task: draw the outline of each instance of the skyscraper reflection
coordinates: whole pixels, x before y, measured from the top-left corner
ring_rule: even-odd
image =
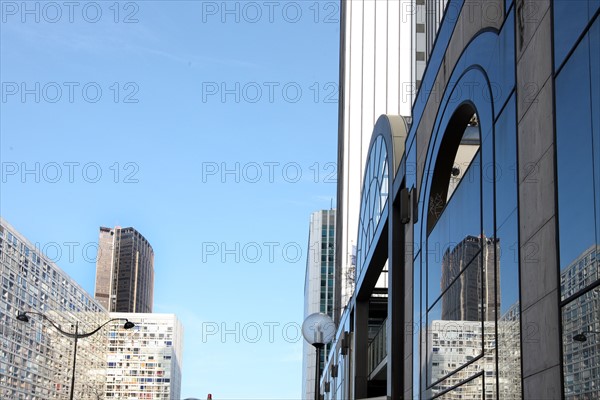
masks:
[[[430,316],[440,318],[430,320],[427,338],[428,359],[427,372],[429,387],[428,396],[439,396],[445,399],[479,399],[484,392],[486,398],[497,398],[498,392],[503,399],[521,399],[519,304],[514,304],[501,316],[497,318],[500,308],[500,289],[499,262],[495,260],[500,251],[499,238],[478,237],[469,235],[455,246],[446,250],[442,258],[441,289],[441,298],[431,309]],[[504,350],[498,354],[501,372],[498,377],[496,369],[497,349],[499,342]]]
[[[600,390],[600,334],[592,332],[600,332],[600,288],[595,288],[576,298],[563,307],[562,314],[563,338],[563,358],[565,398],[576,400],[596,399]],[[588,248],[562,271],[560,278],[563,298],[567,298],[583,290],[592,282],[596,280],[600,266],[600,253],[596,244]],[[587,341],[581,342],[574,340],[574,336],[583,332]]]

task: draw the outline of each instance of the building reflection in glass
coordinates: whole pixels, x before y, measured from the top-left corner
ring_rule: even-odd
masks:
[[[497,319],[497,310],[501,310],[501,297],[499,269],[500,261],[496,262],[496,254],[500,254],[500,239],[466,236],[461,242],[444,253],[441,264],[441,298],[430,308],[427,341],[428,355],[426,369],[428,387],[426,398],[463,399],[481,399],[484,393],[486,398],[521,399],[519,303],[514,303]],[[503,351],[497,351],[499,342]]]
[[[595,288],[577,297],[565,305],[562,310],[563,340],[563,358],[565,398],[576,400],[596,399],[600,390],[600,334],[595,332],[600,332],[600,288]],[[596,275],[600,261],[600,253],[595,245],[589,248],[561,272],[561,286],[563,294],[575,293],[585,288],[589,283],[590,276]],[[584,334],[585,341],[574,340],[575,335]]]

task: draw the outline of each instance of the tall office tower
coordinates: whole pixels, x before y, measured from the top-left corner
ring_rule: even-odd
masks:
[[[132,331],[116,330],[110,330],[108,340],[108,354],[107,358],[105,399],[148,399],[181,400],[182,357],[183,345],[183,326],[174,314],[124,313],[111,313],[111,318],[126,318],[135,323],[136,327]],[[120,323],[115,322],[116,326]]]
[[[96,280],[95,297],[108,311],[113,312],[151,313],[153,305],[154,263],[154,254],[151,245],[135,228],[125,228],[117,227],[113,228],[100,227],[99,244],[96,268]]]
[[[304,317],[317,312],[325,313],[333,317],[334,311],[334,292],[336,283],[334,279],[335,259],[335,240],[336,210],[323,210],[311,214],[305,281],[304,306]],[[303,359],[303,385],[302,392],[305,399],[314,398],[315,374],[315,349],[304,340]],[[321,356],[321,366],[323,366],[328,351],[322,351]]]
[[[29,399],[60,400],[69,397],[72,374],[74,343],[72,338],[62,335],[52,326],[51,321],[68,333],[74,333],[74,327],[77,322],[79,333],[92,331],[110,318],[104,308],[44,254],[46,245],[31,243],[4,220],[0,218],[0,379],[0,399]],[[105,366],[106,336],[102,332],[78,341],[74,398],[84,400],[97,399],[105,384]],[[28,312],[29,322],[17,320],[17,313]]]
[[[499,241],[493,239],[468,236],[455,247],[446,251],[442,259],[441,291],[445,293],[442,298],[442,320],[463,321],[493,321],[496,317],[496,311],[500,306],[500,287],[495,287],[496,283],[498,267],[494,261],[496,251],[499,251]]]

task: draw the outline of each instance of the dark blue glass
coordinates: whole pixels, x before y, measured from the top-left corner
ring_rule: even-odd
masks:
[[[593,170],[594,172],[591,117],[589,41],[587,35],[580,43],[555,80],[556,90],[556,124],[559,216],[560,264],[561,269],[566,268],[592,245],[596,243],[595,234],[594,185]]]
[[[491,126],[488,133],[482,137],[484,137],[481,147],[481,151],[482,163],[481,168],[482,204],[483,219],[482,224],[484,237],[490,237],[494,235],[495,228],[494,223],[494,213],[495,209],[494,204],[494,176],[495,172],[494,157],[494,130]]]
[[[510,13],[507,17],[494,47],[495,51],[487,67],[487,72],[490,78],[491,95],[494,105],[495,117],[496,117],[510,96],[515,85],[515,71],[514,28],[514,9]]]
[[[555,68],[558,69],[565,59],[567,55],[571,50],[582,33],[590,18],[588,0],[554,0],[554,46]]]
[[[498,232],[496,239],[498,244],[497,249],[497,255],[499,274],[497,281],[497,289],[500,300],[498,318],[498,335],[497,340],[498,362],[498,380],[504,383],[500,385],[500,398],[520,398],[521,392],[521,359],[519,283],[519,268],[518,215],[516,209],[506,220]]]
[[[589,13],[590,17],[594,16],[594,15],[598,10],[600,7],[600,0],[588,0],[588,5]]]
[[[517,208],[517,179],[516,156],[516,131],[515,98],[513,94],[496,122],[495,145],[495,166],[496,188],[496,219],[497,227],[500,228],[508,217]],[[483,176],[487,177],[488,173]]]
[[[518,226],[517,211],[515,210],[506,220],[502,227],[498,231],[496,238],[498,242],[499,277],[498,281],[499,287],[498,289],[501,295],[500,306],[499,319],[502,319],[511,308],[519,303],[519,263]],[[535,256],[540,256],[537,252]],[[536,253],[532,251],[532,254]]]
[[[447,205],[428,238],[427,243],[427,258],[428,306],[432,306],[449,282],[443,283],[443,265],[459,265],[459,270],[467,266],[471,260],[476,257],[481,235],[480,157],[478,153]]]
[[[420,347],[422,330],[420,329],[421,325],[421,257],[419,252],[415,258],[413,269],[413,317],[412,322],[413,342],[412,346],[413,366],[412,370],[413,382],[413,398],[418,398],[420,383],[421,364],[420,359],[421,345]]]
[[[591,113],[593,132],[594,177],[595,197],[596,225],[596,243],[600,251],[600,18],[597,18],[589,31],[590,47],[590,75],[591,103],[592,111]],[[600,0],[596,2],[596,6],[600,5]]]

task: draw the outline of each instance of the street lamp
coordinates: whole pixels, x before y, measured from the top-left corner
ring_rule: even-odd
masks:
[[[75,324],[75,332],[73,333],[67,332],[61,329],[57,324],[44,314],[31,311],[27,311],[18,314],[16,318],[18,320],[25,323],[29,322],[30,318],[27,314],[34,315],[38,315],[49,322],[58,332],[67,337],[74,339],[74,346],[72,368],[72,372],[70,394],[69,400],[74,400],[75,375],[76,359],[78,339],[86,338],[93,335],[109,323],[115,321],[124,320],[124,329],[130,329],[136,326],[135,324],[127,319],[123,318],[112,318],[102,324],[92,331],[85,333],[78,333],[78,320]]]
[[[323,313],[313,313],[305,319],[302,325],[302,332],[306,341],[316,348],[315,394],[315,400],[320,400],[320,387],[319,383],[320,377],[320,360],[321,350],[326,344],[330,343],[334,336],[336,331],[334,322],[329,316]]]
[[[578,342],[586,342],[587,340],[586,332],[588,334],[599,334],[600,332],[594,331],[587,331],[574,335],[572,339]]]

